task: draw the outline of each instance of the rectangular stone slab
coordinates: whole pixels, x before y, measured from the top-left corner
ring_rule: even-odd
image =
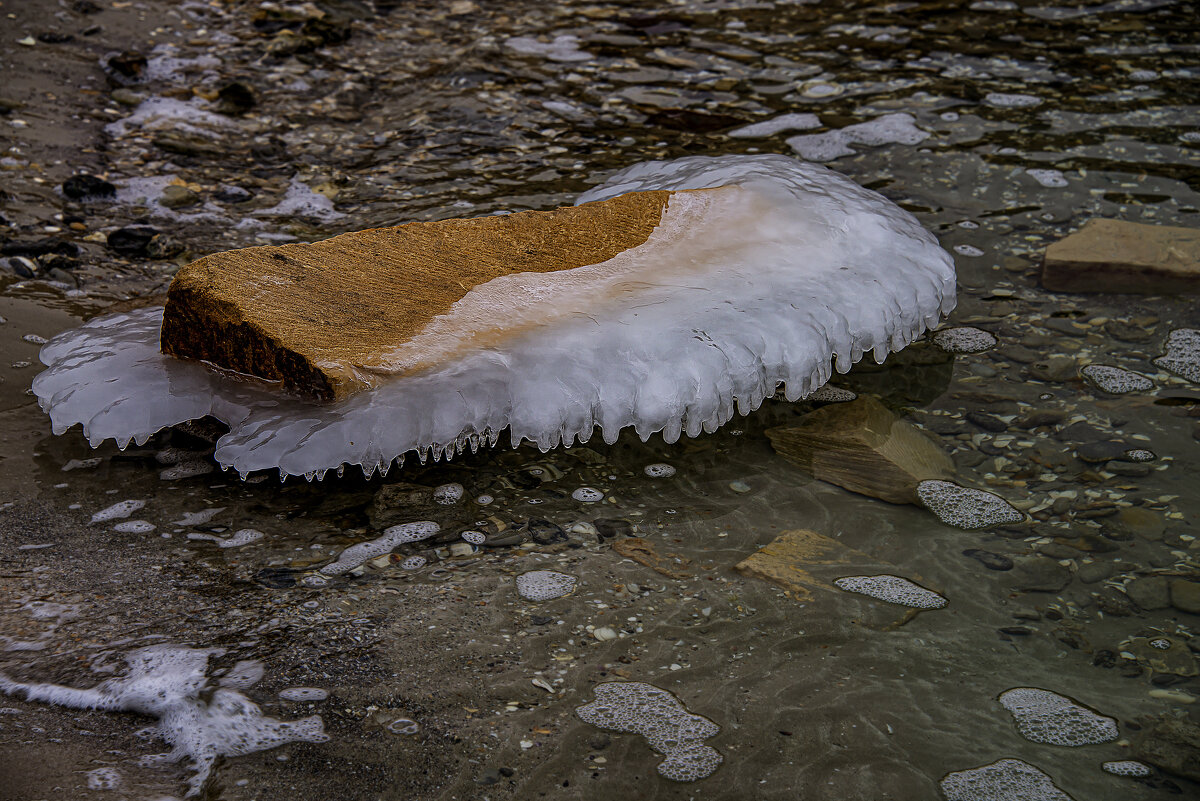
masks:
[[[1159,294],[1200,292],[1200,229],[1143,224],[1107,219],[1091,219],[1080,230],[1046,248],[1042,270],[1042,285],[1054,291]]]
[[[509,273],[556,271],[597,264],[644,243],[662,219],[671,191],[631,192],[612,199],[549,211],[407,224],[346,234],[316,243],[255,247],[209,255],[180,269],[169,288],[161,338],[161,351],[177,357],[203,360],[224,369],[259,377],[321,400],[339,399],[378,381],[362,367],[378,355],[414,338],[433,317],[445,313],[472,288]]]

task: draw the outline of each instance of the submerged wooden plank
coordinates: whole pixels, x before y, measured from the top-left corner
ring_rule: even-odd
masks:
[[[161,337],[162,352],[175,356],[206,361],[222,368],[259,377],[323,400],[343,397],[377,382],[369,367],[382,354],[414,338],[433,317],[443,314],[475,287],[507,274],[564,270],[600,263],[646,242],[661,219],[672,192],[648,191],[551,211],[417,223],[350,233],[317,243],[256,247],[213,254],[181,268],[169,290]]]

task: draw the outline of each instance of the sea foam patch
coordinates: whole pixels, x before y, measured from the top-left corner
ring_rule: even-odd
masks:
[[[1068,746],[1077,746],[1107,742],[1118,738],[1118,729],[1114,719],[1099,714],[1065,696],[1043,689],[1022,687],[1008,690],[999,696],[999,703],[1012,714],[1019,733],[1034,742]]]
[[[718,768],[723,759],[721,753],[702,742],[719,733],[721,727],[705,717],[690,713],[679,699],[668,691],[643,682],[604,682],[594,688],[596,700],[577,708],[576,713],[581,720],[604,729],[643,735],[650,746],[666,758],[657,766],[659,774],[674,781],[687,782],[705,778]]]
[[[840,589],[892,603],[920,609],[936,609],[944,607],[947,602],[944,597],[909,580],[898,576],[886,575],[841,577],[833,582]]]
[[[219,758],[240,756],[273,748],[292,742],[327,742],[319,715],[288,722],[265,716],[259,707],[235,688],[210,680],[206,674],[210,657],[221,655],[222,649],[198,649],[160,644],[131,651],[126,655],[127,671],[123,677],[107,680],[88,690],[54,684],[17,682],[0,672],[0,692],[71,708],[132,712],[157,718],[156,735],[172,747],[170,752],[143,759],[146,763],[190,761],[193,774],[188,781],[188,797],[200,796]]]
[[[144,442],[159,429],[211,414],[231,428],[217,443],[214,459],[244,475],[263,468],[313,478],[345,465],[359,465],[367,475],[385,471],[409,453],[436,460],[497,442],[505,429],[513,446],[528,440],[544,450],[601,435],[610,444],[628,426],[644,439],[660,432],[667,442],[716,430],[738,413],[749,414],[782,385],[786,399],[797,400],[827,383],[834,368],[843,373],[869,352],[879,362],[934,327],[955,305],[954,262],[914,217],[884,198],[823,167],[776,155],[700,157],[635,165],[581,196],[577,203],[608,199],[631,191],[664,190],[674,193],[648,240],[602,263],[550,273],[505,275],[475,287],[395,352],[381,353],[372,371],[395,375],[371,389],[328,404],[302,399],[159,352],[162,310],[147,309],[97,318],[46,343],[40,355],[47,367],[33,388],[58,434],[79,423],[90,441]],[[475,347],[480,332],[495,331],[498,320],[508,328],[499,343]],[[436,366],[405,374],[414,361]],[[682,191],[721,188],[712,194]]]
[[[1025,515],[1002,498],[989,492],[961,486],[952,482],[940,480],[928,480],[918,483],[917,492],[921,502],[945,524],[971,530],[1007,523],[1017,523],[1025,520]]]
[[[1074,801],[1055,785],[1049,776],[1030,764],[1018,759],[1003,759],[977,768],[948,773],[941,781],[940,786],[947,801]]]

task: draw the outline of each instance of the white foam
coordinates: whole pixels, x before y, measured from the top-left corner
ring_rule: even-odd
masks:
[[[1040,98],[1031,95],[1023,94],[989,93],[984,97],[984,104],[998,108],[1029,108],[1038,106],[1043,102]]]
[[[654,478],[668,478],[673,477],[676,473],[676,468],[669,464],[663,463],[655,463],[647,465],[643,468],[643,472],[648,476]]]
[[[1126,451],[1124,455],[1130,462],[1147,462],[1155,460],[1157,457],[1153,451],[1146,449],[1135,448]]]
[[[937,609],[946,606],[947,602],[944,597],[902,577],[891,575],[875,575],[873,576],[856,576],[840,578],[834,581],[834,585],[843,590],[860,594],[891,603],[922,609]]]
[[[1030,169],[1025,172],[1038,183],[1044,187],[1049,188],[1062,188],[1070,185],[1062,171],[1054,169]]]
[[[119,523],[114,526],[113,530],[120,533],[142,534],[152,532],[156,529],[156,525],[144,520],[131,520]]]
[[[1083,367],[1080,371],[1083,376],[1098,389],[1111,394],[1122,394],[1137,391],[1146,391],[1154,388],[1154,383],[1147,377],[1135,372],[1114,366],[1097,364],[1090,364]]]
[[[933,342],[940,348],[948,353],[963,354],[979,353],[988,350],[996,345],[997,341],[996,337],[991,333],[975,327],[962,326],[939,330],[933,336]]]
[[[10,694],[23,694],[29,701],[42,701],[70,708],[133,712],[159,719],[154,733],[172,747],[171,752],[146,759],[157,763],[190,760],[194,774],[189,780],[188,797],[201,795],[217,760],[266,750],[292,742],[327,742],[319,715],[288,722],[264,716],[258,706],[236,690],[214,685],[206,676],[209,657],[221,655],[221,649],[197,649],[159,644],[127,653],[128,669],[123,677],[107,680],[90,689],[78,689],[61,685],[17,682],[0,673],[0,691]]]
[[[240,529],[229,537],[223,538],[216,535],[203,533],[191,533],[186,536],[190,540],[206,540],[212,542],[222,549],[240,547],[265,538],[264,532],[253,529]]]
[[[497,441],[506,427],[513,445],[529,439],[542,449],[588,440],[597,429],[609,443],[628,425],[644,439],[659,431],[667,442],[716,430],[738,413],[748,414],[782,385],[789,401],[799,399],[829,381],[832,357],[842,373],[870,351],[878,362],[918,337],[954,307],[953,261],[911,215],[881,197],[822,167],[773,156],[698,157],[636,165],[579,198],[582,203],[638,190],[734,187],[711,195],[676,194],[649,242],[601,264],[553,273],[505,276],[476,288],[409,343],[365,367],[381,384],[337,403],[316,405],[157,352],[162,310],[150,309],[102,317],[55,338],[40,353],[49,368],[34,380],[34,389],[57,434],[80,422],[89,441],[142,442],[162,427],[211,414],[230,426],[213,457],[242,474],[265,468],[314,478],[342,464],[360,465],[370,475],[411,450],[436,459]],[[480,350],[471,345],[478,331],[494,331],[499,319],[518,329],[502,346]],[[387,377],[430,355],[448,354],[445,366],[398,378]]]
[[[1015,759],[1003,759],[981,767],[947,774],[941,781],[940,786],[947,801],[1073,801],[1069,796],[1053,784],[1052,778],[1028,763]]]
[[[1069,746],[1078,746],[1108,742],[1119,737],[1115,719],[1100,715],[1066,697],[1044,689],[1023,687],[1009,690],[999,696],[999,703],[1012,714],[1019,733],[1032,742]]]
[[[308,702],[325,700],[328,696],[328,692],[324,689],[309,687],[294,687],[281,690],[278,696],[283,700],[297,702]]]
[[[573,491],[571,497],[578,501],[588,503],[594,503],[603,500],[604,496],[603,492],[591,487],[580,487]]]
[[[1143,763],[1132,760],[1123,760],[1121,761],[1107,761],[1102,764],[1102,769],[1106,772],[1117,776],[1136,777],[1146,777],[1151,775],[1153,771],[1150,767]]]
[[[271,216],[304,217],[327,222],[345,217],[345,214],[336,211],[332,200],[324,195],[313,190],[296,175],[291,178],[284,197],[274,206],[252,212],[256,216]]]
[[[386,529],[379,538],[351,546],[343,551],[335,562],[321,567],[320,572],[326,575],[340,575],[357,567],[369,560],[389,553],[402,544],[420,541],[433,536],[440,531],[439,525],[431,521],[419,521],[392,526]]]
[[[658,766],[659,774],[674,781],[687,782],[705,778],[717,769],[723,760],[722,754],[702,741],[719,733],[720,727],[709,719],[688,712],[680,700],[668,691],[643,682],[604,682],[594,687],[595,700],[576,709],[576,713],[581,720],[604,729],[643,735],[650,747],[666,757]]]
[[[100,767],[87,772],[87,780],[88,788],[92,790],[113,790],[120,789],[122,785],[122,776],[116,769],[107,767]]]
[[[131,115],[107,125],[105,129],[110,136],[120,137],[135,129],[145,132],[171,132],[180,131],[210,139],[216,139],[237,128],[237,124],[228,118],[203,108],[203,101],[187,102],[175,99],[155,96],[143,101]]]
[[[1017,523],[1025,520],[1025,515],[1002,498],[986,491],[963,487],[952,482],[937,480],[920,481],[917,488],[919,499],[945,524],[966,529],[977,529],[1005,523]]]
[[[796,130],[806,130],[820,127],[822,123],[817,115],[810,113],[786,113],[764,121],[747,125],[728,132],[727,136],[739,138],[763,138],[770,137],[782,132]]]
[[[437,503],[443,505],[452,505],[458,503],[461,499],[465,490],[462,485],[458,483],[448,483],[435,488],[432,494],[432,499]]]
[[[1189,329],[1183,328],[1174,330],[1169,334],[1165,347],[1165,354],[1152,360],[1155,365],[1178,375],[1192,382],[1200,383],[1200,329]]]
[[[892,113],[861,123],[853,124],[838,130],[789,138],[786,143],[800,156],[810,161],[831,161],[844,156],[853,155],[856,151],[849,146],[853,144],[875,147],[893,143],[916,145],[928,138],[930,134],[916,127],[914,117],[906,113]]]
[[[573,576],[552,570],[536,570],[523,573],[516,578],[516,585],[518,593],[524,599],[537,602],[541,602],[563,597],[573,592],[578,580]]]
[[[114,504],[93,514],[90,523],[96,523],[128,518],[133,513],[141,509],[145,506],[146,502],[142,500],[126,500]]]
[[[526,55],[536,56],[557,62],[578,62],[591,60],[593,55],[578,48],[579,41],[578,37],[572,34],[561,34],[556,36],[549,42],[544,42],[532,37],[513,37],[505,40],[505,45],[513,51]]]

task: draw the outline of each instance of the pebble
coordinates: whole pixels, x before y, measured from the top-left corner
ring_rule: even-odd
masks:
[[[1109,562],[1091,562],[1080,566],[1076,572],[1076,576],[1083,584],[1094,584],[1105,580],[1111,577],[1115,572],[1114,566]]]
[[[1152,611],[1168,608],[1171,604],[1170,589],[1166,578],[1156,576],[1136,578],[1126,584],[1124,588],[1126,594],[1137,606],[1146,611]]]
[[[963,555],[976,560],[989,570],[1000,571],[1007,571],[1013,569],[1013,562],[1009,557],[985,550],[972,548],[962,551]]]

